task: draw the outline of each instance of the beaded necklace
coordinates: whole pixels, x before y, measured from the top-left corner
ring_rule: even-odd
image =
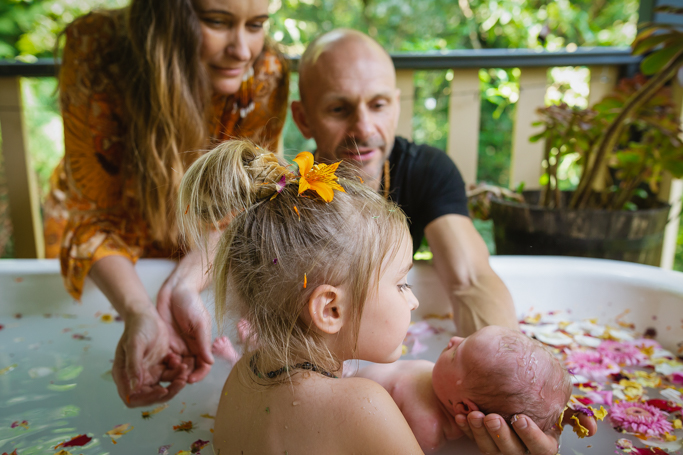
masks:
[[[300,369],[308,370],[316,372],[330,378],[338,378],[338,377],[321,368],[316,365],[309,362],[304,362],[293,365],[285,366],[275,370],[265,373],[268,378],[272,379],[282,374],[291,370]],[[263,378],[263,376],[256,367],[256,361],[258,358],[258,354],[254,354],[251,358],[250,362],[250,366],[254,374],[260,378]]]

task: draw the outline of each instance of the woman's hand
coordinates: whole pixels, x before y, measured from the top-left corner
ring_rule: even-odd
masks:
[[[527,416],[519,414],[513,423],[514,433],[501,416],[494,414],[485,415],[480,412],[471,412],[466,416],[462,414],[456,415],[456,422],[458,426],[469,438],[474,440],[482,453],[493,455],[521,455],[525,454],[538,455],[554,455],[558,453],[560,432],[555,426],[545,433]],[[589,430],[589,437],[597,432],[597,424],[594,418],[578,413],[581,424]],[[565,414],[563,423],[567,425],[572,415],[568,410]]]
[[[169,344],[173,355],[166,359],[173,370],[183,364],[189,368],[188,382],[193,383],[202,380],[209,372],[214,360],[211,351],[211,319],[201,299],[200,292],[206,284],[206,278],[201,266],[201,262],[194,253],[190,253],[182,259],[174,271],[162,286],[157,296],[157,309],[169,332]]]
[[[187,381],[187,367],[179,362],[171,369],[165,361],[169,353],[169,336],[166,326],[149,302],[145,311],[129,313],[125,320],[125,329],[117,346],[112,373],[119,395],[126,405],[130,407],[142,406],[170,400],[174,396],[182,389]],[[168,387],[163,387],[158,383],[162,380],[172,382]]]

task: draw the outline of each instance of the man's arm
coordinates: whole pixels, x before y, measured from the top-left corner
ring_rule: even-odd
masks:
[[[460,215],[450,214],[439,217],[426,226],[425,235],[434,256],[433,260],[436,271],[451,301],[453,307],[455,323],[460,336],[468,336],[486,325],[498,325],[518,329],[514,305],[510,293],[502,281],[490,267],[488,250],[483,240],[468,217]]]

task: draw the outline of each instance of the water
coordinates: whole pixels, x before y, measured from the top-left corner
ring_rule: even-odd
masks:
[[[123,330],[122,322],[104,323],[97,317],[67,316],[65,314],[54,314],[49,318],[42,315],[29,315],[18,318],[0,317],[0,325],[5,326],[0,331],[0,370],[15,364],[14,369],[0,376],[0,452],[9,452],[17,448],[20,455],[53,453],[56,445],[80,434],[85,434],[93,439],[87,445],[67,450],[86,455],[157,453],[160,446],[171,445],[169,452],[174,454],[181,450],[189,450],[192,443],[198,439],[211,441],[214,420],[201,415],[215,415],[219,394],[229,370],[229,364],[219,359],[208,377],[199,384],[186,386],[169,404],[168,408],[147,419],[142,419],[142,411],[152,410],[154,406],[132,409],[127,408],[118,396],[111,374],[115,346]],[[119,424],[130,424],[134,429],[116,439],[116,444],[105,434]],[[195,428],[191,433],[173,431],[173,425],[180,425],[182,421],[192,421]],[[20,426],[11,428],[13,422],[28,422],[28,429]],[[201,453],[213,454],[210,444]]]

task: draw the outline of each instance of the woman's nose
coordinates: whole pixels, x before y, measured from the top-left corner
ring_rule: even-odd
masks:
[[[226,50],[229,55],[237,60],[242,61],[248,61],[251,57],[246,36],[246,31],[243,27],[239,27],[233,34],[230,41],[226,46]]]

